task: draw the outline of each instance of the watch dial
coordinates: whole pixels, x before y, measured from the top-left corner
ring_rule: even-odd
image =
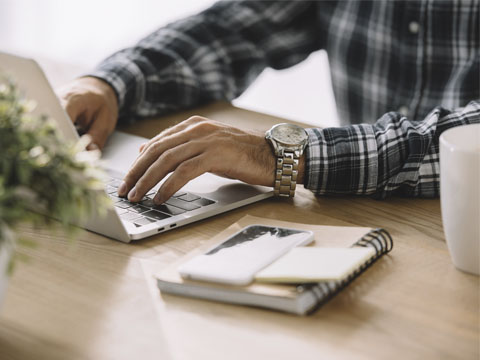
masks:
[[[304,129],[294,125],[282,124],[272,129],[272,134],[275,139],[276,140],[286,144],[293,144],[291,145],[299,144],[306,139],[307,136]]]

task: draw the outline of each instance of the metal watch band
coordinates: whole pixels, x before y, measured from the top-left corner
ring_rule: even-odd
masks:
[[[277,157],[276,174],[274,192],[274,196],[294,197],[298,172],[298,165],[299,161],[298,157],[296,157],[294,152],[289,152],[285,151],[283,157]]]

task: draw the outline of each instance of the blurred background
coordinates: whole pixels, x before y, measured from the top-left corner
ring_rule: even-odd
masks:
[[[57,87],[92,68],[104,58],[119,49],[130,46],[159,27],[182,17],[194,14],[212,5],[216,1],[208,0],[86,0],[79,1],[64,0],[0,0],[0,50],[34,58],[41,64],[54,87]],[[233,102],[237,106],[324,127],[337,125],[338,121],[331,85],[327,55],[323,50],[314,53],[305,61],[290,69],[279,71],[266,69],[245,93]]]

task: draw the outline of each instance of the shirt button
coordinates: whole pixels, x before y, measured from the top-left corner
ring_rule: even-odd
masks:
[[[401,115],[406,116],[408,116],[409,112],[409,110],[407,106],[402,106],[400,107],[399,107],[398,111]]]
[[[410,33],[415,34],[417,34],[419,31],[419,26],[418,22],[414,21],[413,21],[409,23],[409,29]]]

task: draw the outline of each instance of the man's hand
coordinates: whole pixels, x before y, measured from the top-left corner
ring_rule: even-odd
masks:
[[[108,137],[114,131],[118,117],[118,106],[116,94],[112,88],[105,82],[99,79],[92,77],[84,77],[75,80],[58,91],[58,95],[63,106],[74,124],[92,137],[92,142],[89,146],[89,150],[97,147],[102,149]]]
[[[168,174],[172,172],[170,176],[163,184],[154,198],[154,203],[161,204],[167,200],[189,181],[208,171],[229,178],[238,179],[247,183],[268,186],[273,186],[276,161],[270,146],[265,139],[263,133],[246,132],[199,116],[194,116],[171,128],[164,131],[143,145],[140,149],[140,153],[120,187],[118,192],[119,196],[128,196],[129,200],[135,202],[141,200],[145,194]]]

